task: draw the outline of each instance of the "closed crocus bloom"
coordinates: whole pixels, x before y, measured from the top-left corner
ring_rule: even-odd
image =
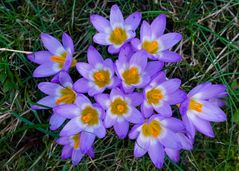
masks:
[[[82,153],[80,149],[80,142],[85,140],[83,139],[80,133],[77,133],[77,134],[70,136],[62,136],[56,140],[57,143],[61,145],[63,145],[62,153],[61,154],[61,159],[63,160],[67,160],[65,159],[71,158],[72,162],[73,165],[77,165],[81,160],[84,155],[86,154],[92,158],[94,157],[94,151],[93,147],[90,147],[88,151],[86,153]]]
[[[112,54],[117,53],[118,53],[120,49],[122,46],[133,38],[134,38],[136,34],[135,31],[139,25],[141,20],[141,13],[137,12],[134,13],[129,16],[124,20],[123,16],[118,6],[114,4],[111,8],[110,15],[110,20],[108,20],[101,16],[97,15],[92,15],[90,16],[90,20],[93,25],[98,32],[98,33],[94,35],[93,39],[95,43],[97,43],[101,45],[109,45],[108,52]]]
[[[89,46],[87,55],[88,59],[88,63],[86,63],[80,62],[76,64],[76,67],[78,71],[83,77],[84,78],[79,79],[74,85],[75,90],[80,93],[87,93],[91,96],[101,93],[106,89],[110,89],[117,86],[120,82],[120,80],[115,76],[114,75],[114,65],[111,59],[109,59],[103,60],[102,56],[99,53],[93,46]]]
[[[166,117],[170,117],[172,115],[172,111],[171,106],[172,105],[182,102],[186,97],[186,93],[183,91],[178,88],[180,88],[181,80],[179,79],[167,79],[164,72],[160,72],[157,76],[155,76],[149,84],[144,90],[144,101],[141,107],[142,112],[145,114],[145,117],[148,117],[152,115],[154,109],[157,113],[158,113]]]
[[[136,142],[134,148],[134,156],[137,157],[141,157],[147,153],[149,154],[150,158],[154,164],[157,168],[161,168],[163,166],[165,154],[165,149],[175,150],[179,151],[178,150],[182,149],[181,141],[180,140],[179,136],[177,136],[177,133],[183,131],[184,127],[183,123],[179,120],[175,118],[170,117],[168,118],[162,118],[161,116],[157,115],[153,115],[153,116],[143,122],[139,124],[134,125],[129,134],[129,138],[132,139],[136,139]]]
[[[206,83],[201,84],[192,89],[188,94],[186,100],[181,103],[180,106],[180,112],[182,116],[182,118],[187,130],[192,139],[194,138],[196,130],[209,137],[214,137],[214,133],[212,128],[210,124],[210,122],[221,122],[226,121],[226,115],[220,108],[223,104],[222,100],[220,99],[227,95],[226,91],[226,87],[224,85],[216,84],[211,84],[210,82],[206,82]]]
[[[140,33],[140,39],[136,38],[131,41],[132,44],[134,48],[139,50],[143,49],[147,51],[150,55],[151,60],[152,59],[157,60],[164,62],[177,62],[181,60],[182,58],[180,55],[174,52],[169,51],[169,49],[173,47],[176,44],[182,39],[182,35],[179,33],[168,33],[164,34],[164,33],[166,26],[166,16],[163,14],[161,14],[152,21],[151,26],[148,22],[144,21],[143,22],[141,26]]]
[[[62,43],[61,43],[55,38],[45,33],[41,33],[41,40],[44,46],[47,50],[43,51],[38,51],[28,55],[28,59],[35,63],[41,65],[37,67],[33,73],[34,78],[35,77],[46,77],[54,75],[60,72],[61,71],[68,71],[70,67],[71,67],[75,66],[76,62],[76,60],[72,58],[74,51],[74,46],[73,42],[71,38],[68,34],[64,33],[63,32],[62,39]]]
[[[60,133],[61,136],[70,136],[78,133],[81,132],[81,137],[82,141],[80,141],[80,148],[82,153],[83,153],[87,152],[92,145],[94,141],[96,136],[99,138],[103,138],[105,136],[106,132],[105,128],[103,125],[102,121],[104,116],[104,112],[100,106],[96,104],[92,104],[90,100],[85,96],[81,94],[82,95],[78,95],[76,99],[75,104],[66,104],[58,106],[57,106],[53,109],[55,113],[59,114],[63,117],[70,119],[70,120],[64,127]]]
[[[118,88],[116,88],[111,91],[110,95],[106,94],[100,94],[95,96],[95,100],[107,111],[106,114],[104,121],[105,128],[109,128],[113,126],[115,131],[118,136],[118,137],[122,139],[126,137],[128,132],[129,127],[129,123],[140,123],[144,120],[142,114],[136,108],[136,106],[138,106],[142,103],[143,99],[142,94],[140,93],[135,93],[125,94]]]
[[[125,92],[131,92],[136,88],[144,88],[150,81],[153,75],[160,71],[163,67],[163,63],[158,61],[148,62],[147,61],[147,57],[148,55],[146,51],[142,50],[135,53],[132,53],[132,49],[130,45],[126,45],[120,52],[119,57],[117,61],[116,60],[117,75],[121,78],[122,82],[122,85]]]
[[[76,98],[77,94],[73,88],[72,89],[73,83],[71,77],[69,76],[67,72],[63,71],[59,73],[59,83],[45,82],[39,83],[38,88],[44,93],[48,95],[37,102],[38,105],[34,105],[33,104],[32,109],[37,110],[42,109],[46,109],[51,108],[58,105],[75,103]],[[54,130],[60,127],[65,120],[65,117],[60,116],[55,113],[54,112],[50,119],[50,127],[53,131]]]

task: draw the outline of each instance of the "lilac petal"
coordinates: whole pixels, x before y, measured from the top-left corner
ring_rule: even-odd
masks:
[[[210,101],[209,102],[220,107],[223,107],[225,104],[224,100],[223,100],[216,98],[212,98],[208,100]]]
[[[48,107],[51,108],[55,106],[56,105],[55,100],[55,96],[47,96],[41,99],[37,102],[36,103],[40,105],[33,105],[31,108],[34,110],[44,109],[48,109],[47,107]],[[40,106],[41,104],[42,106]],[[45,106],[47,106],[45,107],[43,106]]]
[[[135,92],[131,94],[128,94],[127,96],[130,100],[131,101],[131,105],[136,106],[138,106],[142,104],[144,99],[143,96],[143,95],[144,94]]]
[[[54,56],[48,51],[37,51],[39,52],[34,52],[34,53],[27,55],[28,59],[33,62],[39,64],[47,63],[48,62],[52,62],[50,59],[51,56]]]
[[[116,123],[113,125],[114,127],[114,129],[116,133],[120,139],[124,139],[127,135],[129,128],[129,122],[125,120],[121,121],[114,122]]]
[[[133,47],[133,48],[138,50],[141,49],[140,45],[141,43],[139,39],[137,38],[135,38],[131,40],[131,44]]]
[[[182,102],[186,99],[187,95],[183,90],[178,90],[174,92],[175,93],[169,94],[167,97],[167,101],[166,99],[167,103],[168,103],[172,105],[174,104],[178,104]]]
[[[155,75],[150,84],[150,85],[154,87],[159,84],[160,84],[165,81],[166,81],[166,77],[165,72],[162,71],[158,73],[156,77]]]
[[[122,13],[117,5],[113,5],[111,8],[110,15],[110,23],[113,28],[119,25],[124,25],[124,19]]]
[[[199,118],[204,119],[208,121],[218,122],[222,122],[226,121],[226,116],[224,112],[225,111],[223,111],[217,106],[209,102],[206,101],[201,104],[203,104],[202,111],[203,112],[197,113],[196,113],[198,117],[201,117]]]
[[[60,83],[59,80],[59,73],[64,72],[66,71],[61,71],[59,72],[55,75],[53,77],[50,82],[59,84]]]
[[[188,116],[191,121],[198,131],[209,137],[213,137],[212,138],[215,136],[211,126],[210,124],[211,123],[200,118],[194,114],[189,114]]]
[[[94,35],[93,39],[95,43],[102,45],[110,45],[111,44],[107,38],[108,36],[108,34],[104,33],[98,33]]]
[[[181,132],[185,130],[185,128],[183,122],[181,120],[171,117],[169,118],[164,118],[161,122],[164,126],[176,132]]]
[[[207,82],[200,84],[195,87],[188,93],[188,97],[192,97],[194,95],[199,92],[206,87],[208,87],[212,85],[210,82]]]
[[[61,116],[62,117],[69,119],[74,118],[80,115],[80,112],[78,107],[74,104],[62,104],[64,105],[60,105],[53,108],[54,113],[55,113]]]
[[[140,88],[143,88],[150,82],[151,78],[149,75],[145,74],[140,77],[142,77],[141,80],[142,80],[141,83],[134,87]]]
[[[148,151],[142,148],[136,143],[135,142],[134,151],[134,157],[136,157],[136,158],[144,156],[147,152]]]
[[[135,125],[131,128],[131,129],[128,135],[129,137],[129,139],[136,139],[138,137],[139,133],[140,133],[138,129],[140,126],[139,124]]]
[[[91,15],[90,18],[90,20],[93,25],[98,32],[106,33],[110,33],[109,32],[111,29],[110,22],[108,20],[101,16],[97,15]]]
[[[150,139],[148,139],[148,138],[143,136],[141,132],[136,141],[136,142],[139,146],[140,147],[147,151],[148,151],[150,144]]]
[[[180,104],[178,105],[180,105],[179,109],[180,113],[183,117],[184,114],[185,116],[188,110],[190,99],[191,98],[186,98],[185,101],[184,101]]]
[[[161,101],[160,103],[162,104],[155,106],[153,106],[156,111],[161,115],[167,117],[173,116],[172,115],[172,111],[171,107],[167,102]]]
[[[109,86],[106,87],[110,89],[111,89],[116,87],[120,85],[121,81],[120,78],[119,78],[115,76],[111,78],[112,80],[111,81],[111,85]]]
[[[38,88],[44,93],[48,95],[54,95],[52,96],[57,95],[58,95],[60,90],[64,88],[58,84],[49,82],[42,82],[38,84]]]
[[[154,61],[152,62],[148,62],[147,67],[146,65],[145,72],[150,76],[152,76],[157,73],[163,68],[164,64],[164,63],[158,61]]]
[[[143,15],[139,12],[134,12],[125,19],[125,24],[132,30],[136,30],[138,27],[140,23],[142,16]]]
[[[163,35],[158,39],[159,43],[160,51],[163,51],[169,49],[179,42],[182,38],[182,35],[179,33],[168,33]]]
[[[195,128],[192,122],[188,117],[186,114],[184,115],[182,115],[182,119],[186,129],[188,133],[192,139],[195,137]]]
[[[103,63],[103,59],[99,52],[92,46],[91,45],[88,49],[87,53],[88,63],[94,66],[98,65],[96,64],[101,64]]]
[[[118,88],[115,88],[111,90],[110,94],[110,98],[112,101],[114,97],[119,96],[124,97],[124,95],[122,91]]]
[[[92,69],[92,66],[86,63],[80,62],[79,61],[76,65],[76,67],[79,73],[85,78],[89,79],[89,73]]]
[[[45,33],[41,33],[40,38],[41,36],[41,40],[45,48],[47,49],[53,54],[61,55],[65,50],[62,45],[57,39],[52,36],[49,36],[51,35]]]
[[[89,97],[90,96],[94,96],[100,93],[102,93],[105,89],[105,87],[100,89],[95,87],[91,87],[88,92]]]
[[[144,102],[141,106],[141,110],[145,118],[146,118],[150,117],[153,113],[153,107],[151,106],[149,106],[145,104],[147,102]]]
[[[63,71],[62,70],[59,74],[59,81],[62,86],[67,87],[72,87],[73,82],[70,76],[67,72]]]
[[[165,148],[165,151],[169,158],[175,162],[178,162],[180,159],[179,151],[177,150],[172,149],[168,148]]]
[[[71,157],[73,148],[71,146],[67,145],[63,147],[61,155],[61,159],[63,160],[67,159]]]
[[[156,38],[162,35],[164,32],[166,28],[166,15],[164,14],[160,14],[159,16],[155,18],[151,24],[151,28],[152,32],[154,38]]]
[[[177,62],[182,60],[182,56],[175,52],[170,52],[172,51],[165,50],[165,51],[158,53],[156,57],[158,59],[161,61],[166,62]]]
[[[58,144],[62,145],[66,145],[70,143],[70,141],[69,137],[61,137],[57,139],[56,142]]]
[[[60,134],[60,136],[69,136],[74,135],[78,133],[82,130],[80,125],[80,121],[78,117],[75,118],[70,120],[64,127],[61,131]]]
[[[100,104],[104,109],[108,109],[110,101],[109,100],[109,95],[107,94],[99,94],[94,97],[96,102]]]
[[[163,131],[158,138],[158,139],[160,142],[160,143],[166,147],[176,149],[180,149],[181,147],[180,141],[179,140],[177,136],[174,132],[169,129],[164,128]]]
[[[74,44],[72,39],[67,33],[63,33],[62,38],[62,43],[64,47],[65,50],[69,52],[70,52],[71,55],[75,54],[74,53]]]
[[[108,52],[111,54],[115,54],[119,52],[120,51],[120,47],[116,47],[112,45],[111,44],[108,48]]]
[[[104,120],[104,125],[107,129],[108,128],[112,127],[115,123],[117,118],[115,117],[114,119],[109,112],[110,112],[110,109],[108,109]]]
[[[50,128],[51,130],[55,130],[59,128],[64,122],[66,119],[63,117],[57,114],[53,114],[50,119],[49,124],[50,122]]]
[[[207,86],[207,88],[205,88],[201,89],[201,91],[193,95],[194,98],[207,99],[208,99],[212,98],[216,96],[222,92],[224,92],[226,89],[227,88],[223,85],[209,85],[211,86]]]
[[[140,68],[141,72],[144,71],[145,68],[147,64],[147,57],[148,55],[146,51],[142,50],[143,51],[139,51],[134,54],[131,58],[130,61],[130,65],[133,66],[138,66],[136,67]]]
[[[63,65],[62,70],[64,71],[68,71],[70,68],[72,64],[72,59],[73,61],[72,55],[69,53],[67,53],[64,64]]]
[[[92,104],[90,100],[84,95],[82,94],[78,94],[80,95],[77,95],[75,103],[77,106],[82,107],[82,104],[87,104],[91,105]]]
[[[177,135],[180,141],[182,148],[187,150],[191,150],[193,147],[193,141],[187,137],[182,133],[177,133]]]
[[[127,62],[129,61],[131,56],[134,54],[134,50],[132,48],[130,44],[127,44],[121,48],[119,55],[118,60],[120,63],[121,64],[129,63]]]
[[[55,74],[61,70],[59,67],[57,67],[55,63],[49,62],[50,63],[45,63],[39,66],[35,69],[33,73],[33,77],[39,78],[40,77],[46,77],[51,76]]]
[[[150,40],[151,38],[151,33],[152,35],[151,28],[148,22],[144,21],[143,22],[140,29],[140,40],[143,41],[144,41],[145,37],[146,38]]]
[[[158,143],[152,143],[149,148],[148,155],[149,153],[150,158],[154,164],[158,169],[162,167],[164,162],[164,150],[162,145]]]
[[[90,89],[89,82],[87,79],[83,78],[82,78],[78,80],[74,83],[73,88],[74,90],[80,93],[87,93],[89,90]]]
[[[181,81],[182,80],[178,79],[174,78],[176,79],[170,79],[166,81],[165,80],[162,84],[161,82],[161,86],[165,89],[167,93],[173,93],[174,92],[180,87]]]
[[[106,134],[106,130],[104,126],[103,125],[102,123],[101,126],[100,126],[94,130],[94,134],[99,138],[104,138]]]
[[[114,64],[112,60],[113,59],[108,58],[103,62],[104,66],[107,66],[105,67],[109,68],[109,69],[113,74],[114,72]]]
[[[94,148],[92,147],[87,151],[87,155],[91,157],[92,158],[96,157],[95,156],[94,152]]]
[[[141,112],[138,111],[135,107],[131,107],[131,111],[132,110],[130,115],[125,118],[130,122],[135,124],[144,122],[144,119],[141,113]]]
[[[77,150],[73,149],[71,158],[72,162],[73,165],[77,165],[81,160],[84,155],[85,154],[81,154],[83,153],[79,150]]]
[[[80,145],[80,149],[83,154],[85,154],[91,147],[95,139],[95,135],[94,134],[83,131],[84,132],[81,132],[80,140],[81,138]]]

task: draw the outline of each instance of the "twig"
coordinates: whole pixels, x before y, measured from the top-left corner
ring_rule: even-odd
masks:
[[[19,53],[30,54],[33,52],[25,51],[17,50],[4,48],[0,48],[0,51],[6,51]]]

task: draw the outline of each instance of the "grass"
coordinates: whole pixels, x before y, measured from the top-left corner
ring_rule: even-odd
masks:
[[[46,32],[60,38],[62,33],[67,32],[73,37],[76,50],[75,58],[79,61],[84,61],[86,57],[86,49],[92,43],[92,37],[95,31],[89,21],[90,14],[97,13],[104,16],[108,16],[111,5],[117,3],[121,8],[125,16],[137,10],[142,12],[144,19],[150,21],[161,13],[166,13],[168,18],[167,31],[180,31],[185,39],[174,49],[185,58],[179,63],[167,65],[166,70],[168,77],[177,77],[182,79],[184,89],[188,91],[197,84],[207,81],[226,84],[229,94],[226,100],[227,104],[224,110],[227,114],[227,122],[213,124],[216,136],[214,140],[198,134],[192,151],[181,151],[181,162],[175,163],[166,158],[163,170],[239,170],[239,131],[238,127],[239,121],[239,22],[239,0],[227,0],[184,1],[180,0],[174,1],[153,1],[147,0],[133,1],[129,0],[113,1],[88,0],[86,1],[68,0],[54,1],[6,0],[0,2],[0,48],[6,48],[25,51],[35,51],[43,49],[38,36],[42,32]],[[112,130],[108,130],[107,136],[103,139],[95,141],[96,159],[84,158],[82,162],[76,167],[71,166],[70,161],[60,161],[60,155],[61,147],[54,142],[59,132],[50,132],[48,122],[51,111],[31,111],[29,106],[44,95],[35,87],[38,83],[48,79],[36,79],[32,78],[32,72],[36,66],[27,60],[23,53],[0,51],[0,141],[0,160],[1,170],[133,170],[155,170],[148,156],[138,159],[133,159],[133,148],[134,142],[127,139],[119,141]],[[106,48],[95,45],[100,50],[104,57],[113,57],[107,53]],[[75,81],[79,76],[75,69],[71,71]],[[176,116],[179,111],[175,110]]]

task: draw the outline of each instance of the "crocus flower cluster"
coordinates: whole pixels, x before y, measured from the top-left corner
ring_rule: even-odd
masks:
[[[44,77],[53,76],[50,82],[40,82],[38,88],[47,95],[31,107],[36,110],[52,109],[53,113],[50,119],[50,130],[60,129],[60,137],[55,141],[63,146],[61,159],[72,159],[73,165],[77,165],[85,154],[94,158],[93,144],[96,138],[105,138],[108,128],[113,128],[119,139],[129,138],[135,140],[134,153],[135,158],[144,156],[147,152],[155,167],[162,168],[166,154],[174,162],[179,161],[181,150],[192,150],[196,131],[210,137],[215,137],[210,122],[222,122],[226,120],[226,114],[219,108],[224,105],[223,98],[227,95],[225,86],[208,82],[198,85],[187,94],[181,87],[181,80],[177,78],[168,78],[163,68],[166,63],[177,62],[183,58],[177,53],[170,50],[182,39],[181,33],[165,33],[166,23],[166,16],[162,14],[155,18],[150,25],[147,21],[143,21],[140,30],[140,39],[136,38],[136,30],[141,22],[141,12],[136,12],[130,15],[125,20],[117,4],[113,5],[110,12],[109,20],[96,14],[90,16],[90,21],[97,31],[93,38],[94,42],[100,45],[108,46],[108,53],[118,56],[116,60],[105,59],[93,45],[89,46],[87,54],[87,62],[78,62],[73,58],[74,52],[74,46],[71,37],[64,32],[61,43],[55,38],[45,33],[41,34],[42,43],[47,50],[35,52],[28,55],[28,59],[39,65],[33,73],[33,77]],[[68,72],[75,66],[81,78],[73,82]],[[180,112],[181,118],[174,114],[173,106]]]

